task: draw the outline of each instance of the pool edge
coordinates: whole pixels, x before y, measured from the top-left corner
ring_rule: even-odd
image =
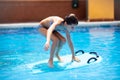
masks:
[[[31,27],[35,27],[40,24],[38,23],[40,22],[30,22],[26,23],[12,23],[0,24],[0,28],[18,28]],[[79,25],[77,26],[81,27],[80,26],[84,27],[82,26],[87,27],[94,26],[107,25],[113,25],[117,26],[115,25],[120,26],[120,21],[111,21],[97,22],[91,22],[79,21]]]

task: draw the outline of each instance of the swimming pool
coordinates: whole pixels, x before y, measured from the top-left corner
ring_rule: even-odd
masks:
[[[6,28],[0,28],[0,74],[0,79],[3,80],[119,80],[120,78],[119,73],[120,75],[120,44],[120,26],[118,25],[102,25],[104,24],[98,25],[99,24],[94,25],[89,24],[87,25],[78,25],[74,31],[71,31],[71,37],[76,51],[80,49],[85,51],[86,52],[94,51],[98,53],[102,58],[102,60],[100,63],[84,66],[74,69],[59,71],[61,70],[55,71],[54,70],[54,69],[44,73],[32,73],[31,70],[26,67],[26,64],[32,63],[49,58],[49,51],[45,52],[43,48],[43,46],[45,42],[45,38],[38,33],[34,27],[25,27],[23,26],[19,28],[17,27],[7,28],[11,26],[9,26]],[[60,52],[60,56],[61,55],[71,54],[67,44],[65,44]],[[64,32],[60,32],[64,35],[65,37]]]

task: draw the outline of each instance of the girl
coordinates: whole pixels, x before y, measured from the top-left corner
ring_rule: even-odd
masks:
[[[65,31],[67,40],[69,45],[70,51],[71,49],[72,57],[72,61],[77,61],[77,62],[81,61],[79,59],[75,57],[74,52],[74,50],[72,42],[70,37],[69,28],[71,27],[73,30],[73,26],[77,25],[78,23],[78,21],[75,15],[76,14],[71,14],[67,16],[66,15],[65,19],[62,18],[58,16],[51,16],[46,18],[41,21],[40,20],[40,25],[39,29],[40,33],[41,33],[46,37],[46,41],[44,46],[45,50],[48,50],[50,46],[50,40],[52,40],[52,43],[50,51],[50,57],[48,62],[48,66],[51,67],[53,67],[53,62],[54,52],[59,61],[61,61],[61,58],[59,56],[59,54],[58,54],[62,46],[66,41],[66,39],[56,30],[60,30]]]

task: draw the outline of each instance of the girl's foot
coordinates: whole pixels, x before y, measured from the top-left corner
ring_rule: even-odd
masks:
[[[51,60],[48,61],[48,66],[51,68],[53,68],[53,61]]]
[[[62,63],[62,60],[57,54],[56,56],[60,63],[61,61]]]

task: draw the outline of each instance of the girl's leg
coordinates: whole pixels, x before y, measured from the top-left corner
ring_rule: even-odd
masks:
[[[54,37],[54,39],[52,39],[52,44],[50,52],[50,57],[48,63],[49,67],[53,67],[53,60],[54,54],[58,44],[59,40],[58,41],[57,37]]]
[[[62,62],[62,61],[59,55],[59,51],[60,51],[64,43],[63,43],[60,41],[59,41],[57,49],[55,54],[56,54],[57,59],[61,62]]]
[[[59,40],[54,33],[51,35],[52,44],[50,52],[50,59],[49,57],[48,65],[49,67],[53,67],[53,59],[56,48],[56,47],[58,44]],[[47,29],[43,27],[44,28],[40,28],[39,30],[46,38],[47,33]]]
[[[59,40],[59,41],[56,52],[56,56],[60,62],[62,62],[61,58],[59,56],[59,52],[61,49],[63,45],[66,41],[66,40],[59,32],[55,31],[54,33],[57,37]]]

